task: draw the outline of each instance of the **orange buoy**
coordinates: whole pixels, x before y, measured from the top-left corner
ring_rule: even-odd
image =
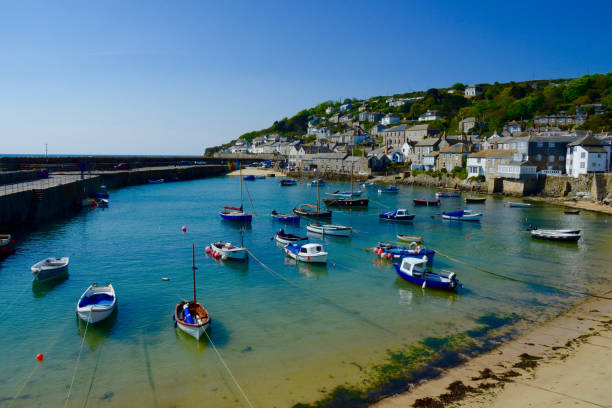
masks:
[[[388,253],[387,258],[390,259],[393,257],[392,253]]]
[[[42,362],[44,358],[44,355],[41,353],[40,353],[36,355],[36,359],[40,362]]]

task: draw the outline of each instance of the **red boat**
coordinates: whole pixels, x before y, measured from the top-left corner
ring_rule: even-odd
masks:
[[[9,255],[14,252],[15,248],[15,241],[13,237],[9,234],[0,234],[0,259],[1,259]]]
[[[418,200],[420,199],[414,199],[413,201],[415,206],[439,206],[440,204],[440,200],[433,201],[429,201],[425,199]]]

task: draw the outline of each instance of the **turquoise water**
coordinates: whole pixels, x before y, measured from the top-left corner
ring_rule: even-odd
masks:
[[[274,178],[247,183],[257,216],[244,233],[244,243],[273,273],[251,259],[245,265],[207,259],[204,249],[209,242],[222,239],[240,243],[241,229],[216,215],[221,206],[239,204],[238,179],[225,178],[132,187],[111,192],[111,208],[89,211],[22,237],[16,254],[0,262],[0,407],[53,407],[66,405],[82,407],[173,406],[248,406],[208,341],[197,342],[174,328],[171,315],[177,301],[192,298],[191,243],[196,245],[198,299],[213,315],[210,338],[255,407],[284,407],[321,398],[323,389],[359,381],[365,368],[382,360],[387,349],[476,327],[475,319],[488,313],[516,313],[529,320],[542,321],[584,297],[564,291],[500,278],[475,269],[471,265],[521,280],[581,292],[600,292],[612,285],[611,232],[608,217],[586,212],[565,216],[560,208],[543,204],[527,209],[505,207],[502,199],[489,197],[485,205],[470,205],[486,214],[479,225],[441,221],[438,208],[412,207],[412,198],[433,198],[434,190],[402,187],[398,195],[378,195],[374,189],[363,194],[373,198],[369,209],[334,213],[333,222],[354,226],[353,239],[332,238],[318,239],[330,253],[328,266],[294,265],[270,239],[281,226],[270,219],[269,211],[289,212],[295,205],[315,202],[316,190],[305,185],[281,188]],[[424,290],[398,280],[391,265],[375,257],[369,249],[380,240],[393,240],[397,233],[423,235],[426,245],[467,263],[462,265],[436,254],[434,269],[455,271],[465,287],[455,294]],[[74,311],[80,294],[93,282],[113,282],[118,296],[118,313],[99,327],[87,327],[76,320]],[[52,284],[33,283],[29,266],[47,256],[71,256],[68,277]],[[576,246],[532,240],[523,229],[531,223],[542,228],[583,229],[583,238]],[[412,224],[395,224],[378,221],[377,212],[398,207],[413,209],[417,216]],[[443,199],[442,210],[450,210],[463,205],[461,199]],[[299,228],[285,226],[286,230],[305,234],[306,221]],[[349,187],[338,184],[325,187],[323,193]],[[38,365],[34,356],[43,352],[46,360]]]

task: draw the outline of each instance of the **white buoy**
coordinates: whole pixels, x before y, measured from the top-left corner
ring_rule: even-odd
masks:
[[[425,289],[426,287],[426,281],[424,281],[422,285],[422,289]]]
[[[169,278],[165,277],[162,277],[162,281],[169,281]]]

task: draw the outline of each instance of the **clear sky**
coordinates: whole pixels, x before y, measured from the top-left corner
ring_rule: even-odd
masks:
[[[201,154],[207,146],[222,144],[245,132],[269,126],[274,121],[329,99],[375,96],[465,83],[539,79],[578,76],[588,73],[612,71],[612,2],[516,1],[497,2],[423,1],[186,1],[90,1],[0,0],[0,153],[43,153],[46,141],[52,154]]]

